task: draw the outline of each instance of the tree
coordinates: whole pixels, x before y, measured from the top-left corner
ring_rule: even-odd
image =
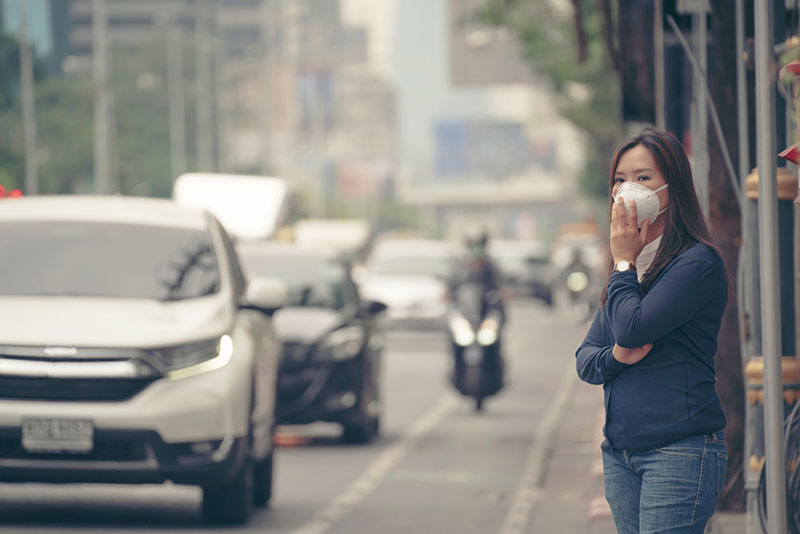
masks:
[[[602,205],[602,210],[606,212],[608,203],[608,162],[623,134],[623,126],[620,115],[619,79],[608,74],[613,71],[615,56],[609,53],[607,27],[600,9],[582,10],[583,2],[574,0],[572,10],[557,9],[554,2],[519,0],[485,0],[483,7],[477,11],[476,18],[482,23],[511,29],[519,39],[525,57],[533,70],[549,82],[561,114],[587,135],[585,169],[579,177],[579,185],[586,196]]]
[[[744,418],[745,396],[738,319],[738,308],[735,298],[730,298],[720,331],[717,358],[717,388],[727,415],[728,422],[725,432],[728,445],[728,470],[726,484],[719,501],[720,509],[743,511],[745,504],[744,481]],[[738,121],[737,116],[736,73],[735,10],[731,9],[729,0],[711,0],[712,10],[709,55],[709,90],[718,110],[729,153],[736,154]],[[730,279],[734,284],[737,279],[739,244],[741,240],[741,216],[738,203],[725,166],[720,141],[710,123],[709,133],[709,159],[710,221],[716,241],[722,251]]]
[[[164,44],[163,40],[145,44],[137,53],[118,54],[113,61],[112,84],[116,106],[116,163],[119,169],[122,193],[168,197],[171,193],[172,181],[169,150],[169,133],[165,76]],[[93,127],[93,88],[90,74],[76,74],[45,79],[37,78],[36,89],[40,187],[41,193],[60,194],[94,192]],[[12,62],[13,54],[6,52],[7,48],[14,48],[9,40],[0,38],[0,147],[0,186],[21,187],[24,176],[22,134],[20,104],[15,83],[8,82],[16,73],[5,70]]]

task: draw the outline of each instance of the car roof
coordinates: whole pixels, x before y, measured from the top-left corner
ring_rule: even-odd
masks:
[[[327,247],[316,245],[307,245],[291,242],[248,240],[238,240],[236,244],[237,251],[241,254],[246,255],[275,256],[288,257],[309,258],[323,260],[336,260],[340,259],[340,255],[333,249]]]
[[[113,223],[204,229],[208,228],[208,216],[204,211],[193,208],[183,207],[170,200],[150,198],[114,196],[46,195],[44,196],[31,196],[0,201],[0,221],[63,221]]]

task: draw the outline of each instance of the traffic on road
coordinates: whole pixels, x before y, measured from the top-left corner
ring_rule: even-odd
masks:
[[[9,253],[1,263],[6,281],[0,285],[6,328],[0,343],[0,532],[175,530],[219,527],[264,532],[444,532],[516,532],[511,515],[533,510],[536,477],[526,476],[531,454],[553,446],[541,423],[559,408],[553,402],[575,378],[573,352],[585,326],[551,300],[520,291],[490,254],[487,235],[458,244],[429,238],[373,235],[344,247],[287,239],[243,237],[251,227],[222,225],[208,204],[202,209],[181,201],[111,197],[58,196],[15,199],[0,205],[0,242]],[[543,270],[539,256],[527,278]],[[564,293],[564,287],[549,287],[546,295]]]

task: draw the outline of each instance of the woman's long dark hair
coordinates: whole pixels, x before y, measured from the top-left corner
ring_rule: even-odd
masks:
[[[665,213],[659,216],[667,219],[662,240],[651,265],[643,276],[640,287],[646,293],[661,273],[674,258],[698,242],[707,245],[722,259],[722,254],[712,239],[695,191],[691,167],[684,148],[673,135],[665,131],[649,128],[638,135],[622,143],[617,149],[611,162],[610,182],[609,189],[613,191],[615,174],[621,157],[632,148],[641,145],[648,149],[668,184],[669,200]],[[601,301],[604,306],[607,299],[608,283],[614,265],[610,264],[607,282],[602,294]],[[612,197],[610,211],[613,205]]]

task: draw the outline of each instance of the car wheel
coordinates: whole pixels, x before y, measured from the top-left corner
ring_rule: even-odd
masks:
[[[253,510],[254,482],[254,464],[248,453],[247,457],[239,471],[228,484],[220,487],[208,488],[203,488],[202,513],[204,521],[211,524],[244,524],[249,518]]]
[[[359,421],[355,423],[347,423],[343,424],[343,434],[342,438],[345,443],[364,444],[370,442],[375,436],[379,428],[379,420],[378,416],[370,416],[363,414],[359,417]]]
[[[270,452],[264,459],[256,463],[254,467],[254,490],[253,494],[254,504],[257,507],[265,507],[271,498],[273,481],[273,464],[274,452]]]

